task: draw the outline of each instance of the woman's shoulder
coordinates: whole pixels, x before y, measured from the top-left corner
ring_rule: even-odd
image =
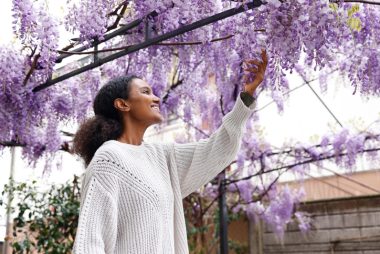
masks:
[[[128,160],[129,156],[130,158],[130,153],[123,151],[123,148],[112,142],[107,141],[97,149],[91,161],[86,170],[87,171],[102,171],[106,168],[114,168],[112,169],[120,168],[123,163],[123,161]]]
[[[102,160],[106,159],[109,160],[115,159],[119,157],[123,154],[123,149],[113,140],[109,140],[101,145],[97,150],[94,155],[93,159]]]
[[[104,143],[96,152],[88,168],[103,168],[105,164],[113,164],[113,167],[133,165],[137,163],[141,160],[168,160],[170,156],[173,147],[173,143],[167,142],[143,142],[141,145],[137,146],[124,143],[115,140],[111,140]]]

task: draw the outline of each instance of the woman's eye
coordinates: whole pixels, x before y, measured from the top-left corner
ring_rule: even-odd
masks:
[[[146,90],[144,91],[143,92],[143,93],[148,94],[150,93],[148,92],[150,91]]]

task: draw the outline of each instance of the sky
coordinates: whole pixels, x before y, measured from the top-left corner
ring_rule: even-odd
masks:
[[[339,131],[340,127],[335,120],[324,107],[308,86],[303,86],[290,94],[289,99],[285,102],[284,113],[279,115],[275,103],[260,111],[260,126],[263,130],[263,135],[267,141],[279,147],[284,143],[295,141],[308,142],[313,143],[317,138],[330,131]],[[353,95],[353,88],[349,86],[349,82],[333,74],[328,80],[328,94],[320,94],[319,82],[311,82],[312,86],[344,126],[360,130],[380,118],[380,98],[362,98],[359,94]],[[43,178],[42,182],[62,183],[73,178],[73,174],[80,175],[83,171],[83,163],[77,158],[63,152],[57,155],[63,159],[59,170],[53,170],[48,177]],[[10,44],[14,42],[11,25],[11,0],[2,0],[0,8],[0,45]],[[42,174],[42,165],[38,165],[36,169],[29,168],[21,159],[21,152],[17,147],[16,152],[15,177],[17,181],[40,178]],[[10,166],[10,154],[9,149],[5,149],[0,155],[0,191],[9,178]],[[58,17],[62,17],[62,8],[66,1],[55,1],[49,7]],[[291,88],[304,84],[300,77],[294,75],[289,78]],[[0,240],[4,235],[5,231],[4,224],[4,213],[0,209]],[[258,98],[258,110],[272,100],[264,95]],[[358,163],[358,170],[370,169],[374,165],[369,165],[363,160]],[[66,33],[60,43],[65,46],[71,36]]]

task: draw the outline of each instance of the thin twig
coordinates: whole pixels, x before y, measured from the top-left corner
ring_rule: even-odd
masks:
[[[122,2],[111,12],[106,15],[109,16],[116,16],[118,15],[118,11],[123,7],[127,5],[128,5],[128,1],[124,1]]]
[[[119,47],[94,51],[78,52],[73,52],[62,50],[57,50],[57,52],[61,54],[79,55],[94,54],[94,53],[109,52],[116,51],[125,50],[135,45],[129,45],[127,46]],[[194,41],[192,42],[163,42],[155,44],[153,45],[162,46],[178,46],[197,45],[201,45],[205,43],[201,41]],[[209,42],[215,42],[223,40],[226,40],[233,37],[235,35],[229,35],[227,36],[218,38],[210,40]],[[256,30],[259,31],[264,31],[266,30],[260,29]]]
[[[63,51],[67,51],[77,45],[77,42],[73,42],[71,43],[67,46],[61,49]]]
[[[23,84],[26,85],[34,70],[36,69],[39,57],[40,57],[40,54],[36,54],[34,58],[30,68],[24,80]]]
[[[354,179],[345,175],[340,174],[333,170],[327,168],[320,165],[316,165],[316,166],[325,170],[331,173],[332,173],[337,176],[346,179],[348,181],[355,183],[358,185],[363,187],[369,190],[373,191],[377,193],[380,193],[380,190],[378,190],[368,185]]]
[[[323,183],[339,190],[351,196],[355,196],[355,194],[351,192],[340,187],[330,183],[329,182],[317,177],[315,177],[310,174],[306,172],[303,172],[311,178],[315,179],[315,180]]]
[[[0,146],[12,147],[15,146],[20,146],[22,147],[27,145],[25,144],[14,141],[1,141],[0,144]]]
[[[225,180],[228,182],[225,184],[232,184],[232,183],[244,180],[248,180],[260,174],[273,172],[276,171],[287,168],[292,168],[297,166],[311,163],[315,162],[320,161],[331,159],[335,157],[340,157],[348,155],[347,153],[340,153],[340,154],[323,157],[315,160],[316,159],[311,159],[284,166],[271,169],[267,170],[264,172],[259,172],[242,178],[231,180]],[[360,153],[362,153],[380,151],[380,148],[374,148],[370,149],[366,149],[361,151]]]
[[[112,14],[114,15],[118,16],[117,17],[115,21],[112,25],[107,28],[107,32],[116,28],[117,28],[118,25],[126,10],[127,10],[128,2],[129,1],[124,1],[115,11],[116,14]],[[122,8],[119,14],[117,14],[117,12],[120,8],[122,5]]]
[[[220,98],[220,106],[223,117],[225,114],[225,113],[223,105],[223,95],[221,95]]]
[[[78,52],[67,51],[61,50],[57,50],[57,52],[61,54],[76,55],[84,55],[97,53],[108,52],[116,51],[125,50],[129,48],[134,45],[129,45],[127,46],[119,47],[107,49],[103,49],[94,51]]]
[[[171,91],[172,91],[182,84],[183,82],[183,80],[177,80],[179,81],[171,86],[170,87],[166,94],[163,96],[162,101],[164,103],[166,103],[167,100]]]

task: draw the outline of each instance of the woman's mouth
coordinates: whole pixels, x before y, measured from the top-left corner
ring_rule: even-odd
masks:
[[[158,112],[160,111],[159,106],[157,105],[152,105],[152,107],[151,105],[152,109]]]

